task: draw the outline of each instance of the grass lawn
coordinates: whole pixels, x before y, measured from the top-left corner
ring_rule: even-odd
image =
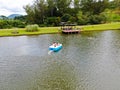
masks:
[[[41,26],[37,32],[26,32],[25,28],[20,28],[6,29],[0,29],[0,36],[15,36],[26,35],[30,35],[45,34],[60,33],[61,33],[60,27],[42,27],[41,29]],[[120,22],[116,22],[112,23],[102,24],[95,25],[91,25],[77,26],[77,28],[82,28],[81,32],[82,31],[90,31],[105,30],[115,30],[120,29]]]
[[[60,33],[60,29],[59,31],[58,27],[44,27],[42,28],[38,28],[40,29],[36,32],[26,32],[25,28],[20,28],[6,29],[0,29],[0,36],[13,36],[26,35],[31,35],[44,34],[58,33]]]
[[[87,31],[100,30],[115,30],[120,29],[120,22],[116,22],[112,23],[102,24],[94,25],[90,25],[82,26],[83,30],[81,31]]]

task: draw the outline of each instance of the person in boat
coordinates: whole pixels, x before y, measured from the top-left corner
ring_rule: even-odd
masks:
[[[59,43],[55,43],[54,41],[53,45],[54,47],[59,46]]]
[[[61,45],[59,44],[61,43],[57,43],[57,46]]]
[[[52,45],[55,47],[57,46],[57,43],[55,42],[54,41]]]

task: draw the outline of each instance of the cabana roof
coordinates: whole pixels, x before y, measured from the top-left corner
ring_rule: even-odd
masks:
[[[74,23],[73,23],[61,22],[60,25],[63,26],[76,26],[78,24]]]

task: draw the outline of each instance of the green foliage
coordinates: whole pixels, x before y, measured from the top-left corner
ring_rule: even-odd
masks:
[[[2,20],[0,20],[0,29],[6,28],[7,26],[8,25],[6,21]]]
[[[87,24],[89,19],[88,19],[87,15],[85,15],[81,12],[83,11],[79,11],[77,15],[78,21],[77,20],[78,25],[83,25]]]
[[[49,26],[59,26],[60,21],[60,17],[48,17],[46,20],[46,24]]]
[[[92,15],[88,16],[87,14],[82,14],[84,13],[80,12],[77,14],[78,19],[78,23],[77,21],[78,25],[94,24],[100,24],[106,22],[106,16],[103,14],[96,15]]]
[[[47,15],[48,17],[52,17],[57,16],[57,9],[54,1],[52,0],[47,0],[48,6],[47,11]]]
[[[77,18],[72,16],[71,16],[69,20],[72,24],[73,23],[77,21]]]
[[[100,24],[104,22],[105,22],[106,19],[105,16],[101,15],[91,15],[89,18],[90,23],[93,24]]]
[[[27,19],[30,23],[35,24],[33,23],[42,24],[45,22],[45,18],[52,17],[56,17],[60,16],[59,17],[63,16],[64,13],[67,12],[72,1],[73,0],[56,0],[58,1],[54,0],[34,0],[36,1],[32,4],[34,5],[28,5],[24,6],[24,8],[28,16],[27,15]]]
[[[37,23],[38,24],[43,24],[44,22],[44,20],[46,16],[47,8],[47,4],[45,0],[36,0],[33,5],[26,5],[24,8],[27,14],[27,18],[28,22],[29,22],[33,24]]]
[[[27,25],[26,27],[26,31],[29,32],[34,32],[38,31],[39,26],[36,24],[32,25]]]
[[[120,0],[35,0],[33,4],[31,5],[26,5],[24,8],[27,14],[27,21],[31,24],[35,24],[35,23],[41,26],[41,27],[46,26],[58,26],[60,22],[60,21],[65,22],[76,22],[80,25],[91,24],[97,24],[104,23],[108,21],[120,21],[120,16],[119,18],[120,12],[114,13],[115,14],[107,13],[105,11],[107,8],[112,9],[119,8],[120,6],[119,4]],[[104,12],[106,13],[103,13]]]
[[[119,9],[109,10],[111,9],[107,9],[101,14],[104,14],[106,16],[107,22],[116,22],[120,21],[120,10]]]
[[[88,18],[82,17],[80,18],[79,19],[77,22],[78,25],[84,25],[88,24]]]
[[[109,3],[109,9],[111,9],[120,8],[120,0],[111,0]]]
[[[17,16],[13,19],[15,20],[19,20],[25,22],[26,22],[27,15],[23,16]]]
[[[68,22],[72,16],[69,14],[65,14],[61,17],[61,21],[64,22]]]
[[[58,10],[58,14],[59,12],[60,17],[64,15],[68,10],[70,7],[71,2],[72,4],[72,0],[56,0],[56,5],[56,6]],[[55,0],[52,0],[54,1],[55,1]]]
[[[11,20],[10,23],[12,26],[13,27],[17,27],[21,26],[25,27],[25,23],[18,20]]]
[[[15,27],[24,28],[26,24],[25,23],[18,20],[0,20],[0,29],[9,28]]]
[[[95,14],[99,14],[105,10],[108,6],[109,5],[109,1],[107,0],[81,0],[81,7],[83,8],[81,8],[84,13],[89,12],[89,13],[94,15]]]

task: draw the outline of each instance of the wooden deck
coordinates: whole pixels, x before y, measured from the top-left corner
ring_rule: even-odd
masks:
[[[62,33],[69,34],[81,33],[80,32],[80,30],[62,30]]]
[[[69,24],[68,24],[64,22],[61,24],[61,27],[62,33],[67,34],[73,34],[80,33],[81,28],[80,30],[80,28],[76,28],[76,24],[71,24],[73,23]]]

